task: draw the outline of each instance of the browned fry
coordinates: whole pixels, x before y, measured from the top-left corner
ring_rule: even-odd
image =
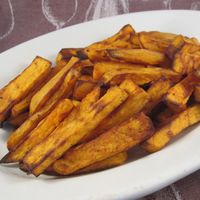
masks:
[[[56,160],[62,156],[68,149],[76,144],[85,136],[95,129],[100,122],[107,116],[127,98],[127,93],[118,87],[113,87],[108,90],[106,94],[94,103],[89,105],[90,101],[84,101],[80,104],[80,108],[72,119],[69,114],[70,121],[67,117],[44,141],[37,145],[24,157],[23,162],[27,167],[27,169],[33,173],[36,176],[40,175],[44,171]],[[90,92],[88,95],[91,96]],[[94,99],[94,97],[91,98]]]
[[[189,38],[185,36],[184,39],[186,44],[200,45],[198,44],[200,44],[198,39],[194,37],[190,38]]]
[[[63,48],[65,49],[61,49],[59,53],[57,54],[56,59],[56,66],[61,68],[65,66],[72,57],[77,57],[81,60],[87,59],[87,55],[83,52],[83,48]]]
[[[68,97],[72,90],[78,77],[79,77],[79,73],[75,69],[71,69],[69,73],[68,73],[59,89],[53,95],[48,101],[43,108],[31,116],[17,129],[10,135],[8,139],[7,144],[8,149],[13,151],[14,150],[25,140],[27,136],[38,124],[42,119],[48,115],[58,102],[59,100],[63,98]]]
[[[140,75],[134,72],[118,74],[113,77],[109,82],[111,85],[115,85],[120,83],[124,80],[126,79],[130,79],[134,81],[135,83],[139,85],[143,85],[159,79],[162,77],[164,77],[176,83],[179,79],[180,81],[180,76],[172,71],[171,70],[165,71],[162,69],[156,68],[158,69],[151,69],[146,68]],[[113,74],[112,73],[108,74],[105,75],[105,79],[101,80],[106,83],[107,83],[106,79],[110,80],[109,79],[110,75],[112,78]],[[143,68],[139,69],[142,70],[142,69]]]
[[[186,105],[194,89],[194,87],[198,82],[199,84],[200,78],[197,76],[199,76],[197,72],[193,72],[195,73],[190,74],[185,78],[171,88],[169,90],[165,98],[166,101],[168,106],[174,111],[176,112],[180,112],[180,111],[185,109],[186,107]]]
[[[97,138],[87,143],[80,146],[80,147],[73,150],[68,153],[66,153],[64,157],[54,163],[53,166],[54,171],[59,174],[66,175],[76,172],[78,170],[82,169],[95,163],[106,159],[118,153],[125,151],[134,146],[138,144],[148,137],[152,135],[153,131],[153,126],[150,119],[146,116],[141,113],[134,117],[115,127],[114,127],[101,135]]]
[[[93,164],[80,170],[75,172],[74,174],[78,174],[89,173],[98,171],[107,169],[118,166],[123,164],[127,161],[128,157],[128,156],[127,152],[122,152],[120,153],[119,153],[106,159]],[[45,172],[48,174],[56,174],[56,172],[54,171],[52,166],[50,166]],[[26,167],[22,164],[20,165],[20,169],[26,172],[28,172],[27,171]],[[67,152],[68,154],[69,152],[70,151],[74,149],[72,149]]]
[[[143,89],[136,85],[133,81],[129,80],[125,80],[120,86],[120,88],[126,91],[129,96],[128,97],[126,101],[117,108],[107,117],[103,120],[95,130],[81,140],[81,144],[88,141],[96,137],[100,134],[117,125],[128,119],[137,113],[141,111],[148,101],[149,99],[148,95]]]
[[[81,75],[78,80],[85,81],[94,81],[92,76],[88,75]]]
[[[197,39],[195,38],[188,38],[184,36],[180,35],[177,35],[169,45],[166,50],[166,52],[165,50],[167,56],[172,60],[173,60],[176,53],[181,50],[184,45],[187,44],[194,44],[198,45],[199,43]]]
[[[69,61],[62,59],[60,61],[56,62],[56,66],[59,68],[63,68]]]
[[[20,127],[13,132],[11,134],[8,139],[7,144],[7,146],[8,150],[13,151],[25,140],[27,136],[30,132],[31,131],[35,128],[42,119],[48,115],[52,108],[52,105],[50,104],[47,106],[46,106],[42,109],[34,114],[28,118],[27,119]]]
[[[26,111],[27,111],[28,113],[29,109],[30,102],[33,96],[43,85],[43,84],[37,87],[32,91],[23,99],[20,102],[13,106],[13,108],[11,110],[11,117],[15,117]]]
[[[96,80],[102,81],[104,83],[109,83],[113,85],[120,84],[123,80],[127,79],[131,79],[135,84],[141,85],[160,79],[161,77],[165,77],[172,81],[173,82],[177,82],[179,81],[181,76],[177,73],[169,69],[165,69],[156,67],[148,67],[134,66],[129,65],[129,67],[126,63],[108,62],[100,62],[102,63],[98,63],[94,66],[93,77]],[[107,67],[107,71],[106,69],[101,70],[101,67],[105,67],[103,66]]]
[[[89,59],[93,61],[94,62],[104,61],[117,60],[113,58],[109,55],[109,54],[107,50],[108,49],[88,49],[86,53]],[[121,47],[117,47],[113,45],[112,44],[113,48],[111,46],[110,48],[117,50],[117,49],[126,48],[130,48],[128,49],[132,48],[132,44],[130,44],[130,42],[119,40],[120,41],[116,44]],[[118,60],[119,62],[122,60]]]
[[[155,106],[159,104],[163,98],[163,97],[167,92],[172,85],[172,83],[169,79],[163,78],[160,79],[154,82],[151,86],[147,91],[147,92],[149,96],[149,100],[147,104],[145,106],[143,110],[143,112],[149,114]]]
[[[56,66],[57,67],[54,67],[51,71],[51,72],[47,78],[40,84],[35,87],[28,95],[19,102],[13,106],[13,108],[11,110],[11,117],[15,117],[26,111],[30,110],[29,109],[30,102],[32,98],[38,90],[42,88],[55,74],[59,72],[61,68]]]
[[[159,113],[156,115],[154,124],[156,124],[156,127],[160,127],[170,122],[173,118],[174,117],[175,117],[174,113],[171,109],[167,108],[164,109]]]
[[[49,106],[55,105],[56,105],[56,104],[59,100],[63,98],[67,98],[71,95],[74,88],[76,82],[80,75],[80,74],[77,70],[72,68],[68,73],[63,81],[63,82],[59,88],[53,95],[46,103],[45,106],[51,105]],[[74,103],[75,105],[75,101],[73,101]]]
[[[140,41],[139,37],[139,33],[134,33],[136,34],[132,34],[130,38],[130,41],[133,46],[132,48],[137,49],[142,49],[143,47]]]
[[[39,57],[36,57],[28,67],[18,76],[7,85],[3,88],[0,91],[0,121],[4,121],[8,116],[11,108],[18,102],[23,98],[34,88],[36,84],[43,82],[50,72],[51,70],[51,63],[47,60],[43,58]]]
[[[73,67],[75,63],[77,63],[79,59],[74,57],[72,57],[70,61],[54,76],[33,96],[30,103],[30,114],[32,114],[38,111],[48,100],[60,86],[63,82],[65,77],[69,70]]]
[[[106,49],[102,49],[98,50],[94,49],[88,49],[86,53],[84,54],[87,54],[88,58],[94,62],[111,60],[108,55]]]
[[[121,152],[123,153],[119,153],[113,156],[106,159],[93,164],[80,170],[74,173],[77,174],[88,173],[97,171],[102,170],[108,169],[110,168],[124,164],[127,161],[128,157],[128,156],[126,152]]]
[[[144,69],[145,65],[134,64],[126,63],[111,62],[107,61],[109,62],[99,62],[94,65],[93,75],[93,79],[96,80],[100,80],[105,73],[112,71],[117,71],[125,69],[130,69],[130,70],[134,68],[143,67]]]
[[[82,48],[64,48],[62,49],[61,49],[59,53],[57,55],[56,59],[56,63],[57,65],[59,61],[63,60],[68,61],[73,57],[79,57],[78,54],[79,51],[84,49]]]
[[[180,35],[178,35],[178,36],[174,38],[174,39],[171,43],[166,50],[166,54],[167,54],[169,58],[173,60],[176,53],[182,48],[185,43],[184,38],[184,36]]]
[[[15,117],[9,119],[8,122],[12,125],[16,127],[18,127],[22,124],[23,124],[24,121],[28,118],[29,114],[28,112],[24,112],[26,113],[21,113],[21,114]]]
[[[84,49],[85,50],[81,53],[87,55],[88,58],[93,61],[97,61],[108,60],[109,58],[107,55],[106,49],[111,48],[134,48],[135,45],[130,42],[130,38],[135,34],[135,32],[131,25],[127,24],[129,25],[126,25],[117,33],[111,37],[99,42],[97,42],[91,45]]]
[[[147,140],[146,140],[142,146],[143,148],[149,152],[154,152],[159,150],[166,146],[173,138],[181,133],[182,133],[183,130],[192,125],[200,121],[200,105],[195,105],[192,107],[187,109],[181,113],[178,114],[175,118],[165,125],[155,132],[155,134]]]
[[[88,46],[85,50],[87,53],[87,50],[92,49],[100,50],[101,49],[105,49],[116,46],[115,43],[121,41],[121,40],[125,41],[129,41],[130,38],[132,34],[135,34],[135,32],[133,28],[130,24],[128,24],[126,25],[120,29],[121,30],[114,35],[102,41],[94,43]]]
[[[172,42],[175,39],[176,35],[171,33],[167,33],[155,31],[152,31],[148,32],[142,32],[138,33],[140,44],[142,47],[142,48],[146,49],[163,53],[165,52],[167,48]]]
[[[86,71],[90,70],[94,70],[93,69],[94,64],[88,59],[84,60],[81,60],[75,64],[74,68],[81,72],[81,74],[87,73],[86,74],[89,72],[86,73]]]
[[[92,77],[88,76],[91,78],[87,80],[83,80],[83,77],[80,77],[80,78],[76,83],[73,93],[73,98],[77,100],[82,100],[88,93],[92,91],[92,88],[93,90],[96,85],[97,85],[95,81],[92,80]]]
[[[49,135],[63,120],[69,114],[73,107],[73,103],[68,99],[62,99],[56,106],[37,126],[37,127],[30,132],[27,136],[23,143],[17,147],[14,151],[9,152],[1,161],[1,162],[5,163],[16,162],[21,161],[28,151],[30,151],[33,147],[39,143]]]
[[[80,70],[81,74],[83,75],[87,75],[92,76],[93,72],[93,66],[88,66],[90,67],[85,67]]]
[[[173,64],[173,68],[176,72],[184,74],[188,74],[197,69],[200,67],[200,45],[189,44],[185,44],[182,48],[178,53],[176,53]]]
[[[72,100],[73,105],[76,107],[79,105],[80,105],[80,101],[74,100]]]
[[[107,51],[108,55],[112,58],[120,61],[124,61],[134,63],[152,65],[159,65],[165,63],[167,59],[165,55],[165,54],[159,52],[147,50],[145,49],[107,49]]]

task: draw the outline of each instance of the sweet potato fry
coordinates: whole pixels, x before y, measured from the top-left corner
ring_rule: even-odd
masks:
[[[87,55],[90,60],[94,62],[116,60],[116,59],[110,56],[107,50],[108,49],[87,49],[87,51],[85,50]],[[113,49],[113,50],[117,50],[123,48],[123,49],[127,48],[131,49],[132,48],[132,44],[130,44],[130,42],[119,40],[117,43],[117,44],[115,47],[112,43],[112,47],[109,47]],[[117,60],[118,62],[122,60]]]
[[[29,109],[30,102],[32,98],[38,90],[42,88],[55,74],[59,72],[61,68],[56,66],[57,67],[52,68],[52,69],[48,77],[41,83],[35,86],[35,87],[31,92],[30,91],[28,95],[19,102],[13,106],[13,108],[11,110],[11,117],[15,117],[26,111],[30,110]]]
[[[148,137],[152,135],[153,131],[153,126],[150,119],[146,116],[141,113],[134,117],[115,127],[114,127],[88,143],[84,144],[77,148],[65,154],[64,158],[59,159],[53,164],[53,168],[58,174],[67,175],[75,172],[78,170],[82,169],[95,163],[104,160],[109,157],[121,152],[125,151],[134,146],[138,144]]]
[[[9,124],[14,125],[12,126],[18,127],[22,124],[23,124],[24,121],[29,117],[29,113],[27,112],[23,113],[21,113],[21,114],[15,117],[11,118],[8,120]]]
[[[121,30],[112,36],[102,41],[94,43],[89,46],[85,49],[87,53],[88,48],[89,49],[94,49],[98,50],[103,49],[108,49],[106,48],[115,46],[115,42],[118,42],[120,40],[125,41],[129,41],[130,38],[132,34],[135,34],[135,32],[133,28],[130,24],[128,24],[126,25],[120,29]]]
[[[149,152],[154,152],[159,150],[166,146],[174,137],[180,134],[181,134],[182,131],[188,127],[200,121],[200,105],[195,105],[192,107],[188,108],[184,111],[183,112],[178,114],[174,119],[167,124],[162,127],[157,131],[156,131],[154,135],[147,140],[146,140],[142,146],[143,148]]]
[[[92,76],[88,75],[81,75],[78,79],[78,80],[85,81],[94,81]]]
[[[127,79],[131,79],[134,82],[139,85],[141,85],[160,79],[161,77],[165,77],[172,81],[173,82],[177,82],[180,80],[181,76],[177,73],[169,69],[165,69],[156,67],[145,67],[137,66],[133,65],[133,66],[125,64],[126,63],[106,62],[101,62],[103,63],[99,63],[94,66],[93,77],[96,80],[98,80],[104,83],[109,83],[113,85],[120,84],[123,80]],[[107,70],[101,69],[101,67],[105,67],[103,66],[107,67]]]
[[[33,173],[36,176],[40,175],[44,171],[56,160],[61,157],[64,153],[66,151],[71,147],[78,143],[81,139],[95,129],[100,122],[107,116],[127,98],[126,92],[116,86],[109,89],[106,94],[102,97],[96,102],[90,105],[89,102],[83,101],[80,105],[80,112],[75,113],[75,118],[70,119],[66,118],[44,141],[37,145],[24,157],[23,162],[27,167],[27,169]],[[91,96],[90,92],[88,95]],[[94,97],[91,98],[94,99]]]
[[[199,76],[197,72],[193,72],[195,73],[190,74],[185,78],[171,88],[169,90],[165,98],[166,101],[168,106],[174,111],[176,112],[180,112],[180,111],[185,109],[186,107],[187,102],[192,93],[194,89],[194,86],[199,83],[200,79],[198,76]]]
[[[36,87],[34,90],[29,93],[26,97],[16,104],[15,104],[11,110],[11,116],[12,118],[16,117],[22,113],[24,112],[28,112],[29,110],[29,108],[30,102],[33,96],[38,90],[41,87]]]
[[[8,150],[13,151],[25,140],[27,136],[38,124],[42,119],[48,115],[51,110],[53,106],[49,104],[50,105],[46,106],[42,109],[34,114],[28,118],[27,119],[20,127],[13,132],[11,134],[8,139],[7,144],[7,146]]]
[[[129,95],[125,102],[123,103],[116,109],[107,117],[103,120],[95,130],[81,140],[81,144],[82,143],[86,142],[96,137],[100,134],[117,125],[128,119],[137,113],[141,111],[149,99],[148,95],[145,91],[130,80],[125,80],[120,86],[121,89],[125,90],[128,94]]]
[[[93,72],[93,68],[95,67],[91,66],[88,66],[90,67],[85,67],[80,70],[80,73],[83,75],[87,75],[92,76]]]
[[[47,82],[36,94],[32,97],[30,105],[30,114],[32,114],[39,110],[48,100],[51,96],[59,87],[62,83],[65,77],[69,70],[73,67],[75,63],[77,63],[79,59],[74,57],[72,57],[68,64],[63,67],[60,71]]]
[[[88,173],[97,171],[102,170],[108,169],[116,166],[124,164],[127,160],[128,156],[126,152],[121,152],[123,153],[119,153],[111,157],[106,159],[93,164],[87,167],[76,172],[74,173],[77,174]]]
[[[94,65],[89,59],[84,59],[86,60],[81,60],[75,64],[74,68],[81,72],[83,72],[86,67],[86,71],[88,69],[92,69]]]
[[[51,63],[47,60],[44,59],[40,57],[36,57],[30,65],[18,76],[8,84],[8,85],[1,89],[0,96],[0,121],[4,121],[8,116],[11,108],[31,91],[35,86],[37,84],[42,81],[47,77],[51,70]]]
[[[172,85],[172,83],[169,79],[163,78],[161,78],[153,83],[147,91],[147,92],[149,96],[149,100],[147,104],[145,106],[143,110],[144,113],[149,114],[156,105],[160,103],[160,102],[163,98],[163,97],[167,92]]]
[[[90,60],[95,61],[109,60],[109,58],[107,55],[106,49],[111,48],[134,48],[135,44],[134,46],[130,41],[131,36],[135,34],[135,32],[131,25],[127,24],[129,25],[126,25],[117,33],[111,37],[99,42],[97,42],[91,45],[84,49],[85,50],[81,53],[84,55],[85,53]]]
[[[56,66],[59,68],[61,68],[65,66],[72,57],[76,57],[78,58],[86,64],[85,61],[87,61],[88,63],[89,59],[88,61],[88,56],[84,53],[84,49],[82,48],[63,48],[65,49],[61,49],[61,51],[57,54],[56,61]]]
[[[93,75],[93,79],[96,80],[100,80],[103,75],[108,72],[113,71],[117,71],[125,69],[130,69],[130,70],[134,68],[138,68],[140,67],[144,68],[147,66],[143,65],[135,64],[126,63],[110,62],[99,62],[94,65]]]
[[[78,174],[89,173],[98,171],[107,169],[118,166],[123,164],[127,161],[128,157],[127,152],[123,152],[119,153],[106,159],[93,164],[80,170],[75,172],[74,174]],[[54,170],[53,172],[53,167],[51,166],[44,172],[47,174],[51,174],[56,175],[54,174],[58,175]],[[21,164],[20,167],[20,169],[26,172],[27,172],[27,170],[24,165]],[[69,153],[68,151],[67,153]]]
[[[182,48],[178,53],[176,53],[173,64],[173,68],[176,72],[184,74],[188,74],[197,69],[200,68],[200,45],[189,44],[185,44]]]
[[[35,128],[42,119],[48,115],[58,102],[60,99],[68,97],[71,91],[74,86],[76,81],[79,76],[79,72],[73,69],[71,69],[65,78],[62,84],[59,89],[53,95],[48,101],[44,107],[37,112],[31,116],[16,130],[10,135],[7,142],[7,146],[10,151],[14,151],[26,138],[29,133]]]
[[[56,59],[56,65],[58,66],[62,65],[62,66],[66,65],[67,62],[73,57],[78,57],[80,59],[82,58],[79,56],[79,52],[84,49],[82,48],[63,48],[65,49],[61,49],[59,53],[57,54]],[[62,62],[60,61],[63,61],[63,64],[61,64]]]
[[[170,122],[175,116],[173,111],[167,107],[168,108],[163,109],[160,113],[157,114],[155,118],[154,123],[156,127],[160,127]]]
[[[99,49],[101,50],[93,49],[87,49],[87,52],[85,49],[85,55],[87,55],[87,56],[90,60],[94,62],[105,61],[111,60],[111,59],[108,54],[106,50],[107,49]]]
[[[35,129],[34,129],[27,135],[26,140],[13,151],[10,152],[0,161],[4,163],[16,162],[21,161],[28,151],[30,151],[33,147],[39,143],[49,135],[64,119],[69,114],[73,107],[73,103],[68,99],[62,99],[56,106],[37,126]]]
[[[90,81],[78,80],[74,89],[73,94],[73,98],[77,100],[82,100],[88,93],[92,91],[92,90],[96,85],[97,84],[93,81]]]
[[[155,81],[161,78],[162,77],[164,77],[170,80],[175,83],[179,81],[181,76],[179,74],[175,73],[172,71],[167,69],[155,68],[140,68],[138,72],[134,71],[137,69],[131,70],[127,70],[127,72],[126,74],[126,70],[122,70],[122,71],[121,75],[120,72],[115,74],[112,74],[112,72],[104,75],[102,82],[103,82],[107,83],[108,81],[111,85],[115,85],[120,83],[125,79],[129,79],[133,80],[136,84],[141,85],[147,84],[153,81]],[[108,80],[113,76],[113,77],[109,82]],[[140,73],[139,75],[139,71],[143,71]]]
[[[178,51],[180,51],[185,44],[193,44],[198,45],[199,43],[197,39],[195,38],[188,38],[182,35],[177,35],[171,43],[167,48],[166,51],[165,50],[167,56],[172,60],[174,59],[174,57]]]
[[[171,33],[167,33],[155,31],[151,31],[149,32],[142,32],[138,33],[139,37],[140,43],[144,49],[146,49],[163,53],[165,53],[165,52],[167,48],[172,42],[175,39],[176,35]]]
[[[71,95],[74,88],[76,82],[80,75],[80,73],[75,69],[71,69],[66,76],[63,82],[59,88],[53,95],[45,104],[45,106],[51,105],[50,106],[56,105],[56,104],[60,99],[67,98]],[[72,102],[75,104],[75,101]]]
[[[80,105],[80,101],[74,100],[72,100],[72,102],[75,108],[76,107]]]
[[[173,60],[176,53],[182,48],[185,43],[184,36],[180,35],[176,36],[178,37],[175,37],[173,41],[169,45],[166,50],[166,54],[169,58]]]
[[[139,37],[139,33],[134,33],[136,34],[132,34],[130,38],[130,42],[132,43],[133,47],[131,48],[138,49],[142,49],[143,47],[140,41]]]
[[[165,63],[167,59],[165,55],[165,54],[154,51],[152,51],[144,49],[108,49],[107,52],[110,57],[117,60],[129,62],[134,63],[152,65],[157,65]]]

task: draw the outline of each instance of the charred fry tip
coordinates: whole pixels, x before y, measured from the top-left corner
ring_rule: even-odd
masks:
[[[20,161],[19,164],[19,168],[22,170],[27,172],[28,170],[26,166],[23,162],[24,161]]]
[[[24,172],[28,175],[32,174],[30,173],[32,172],[26,171],[28,170],[22,167],[19,167],[20,170]]]
[[[89,59],[88,58],[88,57],[86,53],[85,54],[84,50],[79,50],[77,53],[77,57],[81,60]]]
[[[9,152],[0,160],[0,164],[12,163],[10,162],[13,162],[9,160],[10,152]]]
[[[21,162],[19,164],[19,169],[24,172],[28,175],[32,174],[32,172],[25,163]]]

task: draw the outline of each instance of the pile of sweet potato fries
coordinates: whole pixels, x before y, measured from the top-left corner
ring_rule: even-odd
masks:
[[[10,135],[7,142],[8,153],[2,158],[1,163],[19,163],[19,167],[24,171],[38,176],[43,173],[65,175],[83,173],[105,169],[125,163],[128,159],[127,151],[137,145],[149,152],[154,152],[163,148],[186,128],[200,121],[200,45],[197,39],[174,34],[155,31],[145,32],[136,32],[130,24],[124,26],[121,30],[111,37],[83,48],[66,48],[61,50],[56,57],[56,66],[52,67],[50,61],[38,56],[31,63],[22,73],[0,90],[0,122],[7,122],[17,127]]]

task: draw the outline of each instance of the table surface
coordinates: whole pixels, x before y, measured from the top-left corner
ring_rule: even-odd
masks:
[[[174,9],[187,9],[200,10],[200,0],[58,0],[60,1],[52,0],[0,0],[0,53],[14,46],[37,36],[74,24],[109,16],[132,12],[151,10]],[[200,171],[197,172],[155,193],[141,199],[142,200],[200,200]]]

